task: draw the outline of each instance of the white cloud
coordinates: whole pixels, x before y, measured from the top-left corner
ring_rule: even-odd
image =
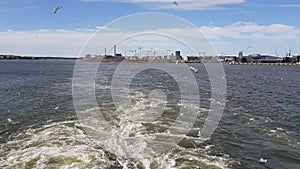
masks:
[[[53,30],[39,29],[41,30],[29,31],[17,31],[9,30],[5,32],[0,32],[1,41],[0,42],[0,50],[2,54],[9,53],[13,54],[28,55],[35,55],[40,56],[38,55],[57,56],[77,56],[81,48],[87,40],[92,34],[88,32],[83,32],[64,30],[63,29],[59,30]]]
[[[96,28],[79,28],[75,29],[76,31],[81,32],[89,32],[94,33],[98,31],[116,31],[116,29],[110,28],[108,28],[104,26],[96,26]]]
[[[86,48],[86,52],[99,53],[103,53],[104,48],[109,48],[108,44],[114,44],[118,39],[116,37],[125,36],[129,33],[123,32],[119,32],[113,31],[105,27],[96,26],[96,28],[76,29],[75,31],[62,29],[56,30],[41,29],[32,31],[20,31],[8,30],[4,32],[0,32],[1,41],[0,42],[0,54],[11,54],[30,55],[41,56],[39,55],[54,56],[79,56],[81,49],[85,46],[87,41],[93,36],[94,36],[97,30],[104,30],[97,33],[97,38],[94,38],[90,43],[88,48]]]
[[[263,25],[259,25],[255,23],[251,22],[237,22],[230,25],[223,27],[215,27],[217,26],[212,27],[204,26],[199,29],[203,32],[210,38],[216,39],[224,37],[228,38],[239,39],[255,39],[260,40],[258,39],[275,40],[289,40],[298,38],[298,36],[300,32],[300,30],[293,26],[285,25],[281,24]]]
[[[55,56],[59,55],[66,56],[78,56],[82,48],[84,50],[80,53],[84,55],[88,53],[95,54],[104,54],[104,48],[109,49],[114,44],[122,40],[124,51],[131,49],[137,49],[138,47],[149,48],[158,48],[175,50],[174,46],[180,46],[181,41],[186,43],[187,41],[191,45],[200,46],[212,51],[210,44],[201,33],[199,30],[190,28],[180,28],[164,29],[148,30],[140,34],[139,32],[128,32],[112,30],[108,28],[98,27],[95,29],[91,28],[85,29],[76,29],[76,31],[64,30],[65,29],[57,30],[49,30],[43,29],[32,31],[19,31],[9,30],[5,32],[0,32],[1,41],[0,42],[0,49],[1,53],[8,53],[26,55],[44,55]],[[183,49],[188,48],[181,44],[181,45]],[[97,29],[102,30],[95,34]],[[150,34],[153,33],[153,36]],[[119,39],[124,38],[126,39]]]
[[[91,34],[87,32],[82,32],[65,30],[63,29],[56,30],[38,29],[40,30],[30,31],[19,31],[9,30],[5,32],[0,32],[1,39],[0,43],[1,45],[10,44],[45,44],[50,45],[48,44],[67,43],[76,44],[84,42]]]
[[[287,7],[296,8],[300,8],[300,4],[282,4],[284,5],[279,5],[276,7]]]
[[[154,48],[152,49],[163,51],[164,54],[168,50],[172,51],[179,50],[183,52],[184,55],[187,50],[189,54],[198,54],[199,50],[203,50],[207,51],[212,54],[215,54],[213,47],[206,37],[197,29],[193,28],[171,28],[169,29],[157,29],[131,35],[125,38],[121,42],[122,47],[126,50],[131,49],[138,49],[138,47],[142,47],[144,49],[149,49]]]
[[[261,25],[251,22],[237,22],[230,25],[221,27],[215,26],[204,26],[198,29],[186,28],[174,28],[166,29],[146,30],[149,32],[155,32],[162,35],[169,35],[184,42],[189,42],[197,52],[202,51],[209,51],[212,53],[214,49],[211,48],[210,44],[200,32],[202,32],[210,40],[212,40],[218,51],[230,53],[236,53],[236,51],[252,44],[261,47],[260,51],[267,51],[272,52],[275,48],[283,50],[286,48],[296,49],[296,45],[299,40],[300,30],[292,26],[280,24],[265,25]],[[98,28],[80,29],[73,31],[61,29],[62,30],[51,30],[43,29],[32,31],[20,31],[8,30],[4,32],[0,32],[1,41],[0,42],[0,50],[1,54],[10,53],[10,54],[33,55],[64,56],[78,56],[81,50],[85,45],[91,36],[92,38],[97,29],[104,30],[97,33],[95,38],[90,39],[88,45],[82,52],[83,56],[88,53],[97,54],[104,54],[104,48],[110,48],[115,43],[121,40],[120,37],[128,37],[135,33],[113,30],[112,32],[109,28],[97,27]],[[148,33],[147,37],[143,35],[123,42],[124,47],[123,51],[143,47],[144,49],[159,46],[166,49],[172,49],[180,42],[171,43],[170,39],[162,38],[152,38]],[[121,45],[119,49],[121,50]]]
[[[178,7],[174,5],[172,0],[112,0],[116,2],[127,3],[143,3],[147,5],[147,7],[157,9],[169,9],[173,8],[178,9],[193,10],[197,10],[214,9],[218,8],[223,5],[235,4],[244,3],[247,1],[245,0],[178,0],[177,2],[179,6]],[[87,2],[107,1],[108,0],[81,0]]]
[[[264,25],[260,25],[256,23],[250,22],[237,22],[230,25],[225,26],[221,27],[213,26],[204,26],[199,29],[213,42],[213,43],[217,50],[228,54],[236,54],[237,51],[246,49],[247,46],[252,46],[251,48],[244,51],[249,54],[254,53],[266,53],[275,55],[275,48],[280,55],[280,56],[284,56],[285,52],[285,49],[292,49],[296,53],[300,52],[297,45],[300,41],[300,30],[294,26],[279,24]]]

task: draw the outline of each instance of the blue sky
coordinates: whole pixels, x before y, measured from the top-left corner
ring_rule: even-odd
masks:
[[[275,51],[280,55],[284,55],[286,50],[293,50],[293,54],[300,54],[300,23],[298,17],[300,9],[300,4],[299,0],[191,0],[177,0],[178,7],[172,4],[173,0],[73,0],[0,0],[0,46],[0,53],[18,54],[25,55],[48,55],[77,56],[82,47],[92,34],[92,32],[112,21],[119,18],[130,14],[146,12],[162,12],[182,17],[193,24],[206,35],[216,49],[218,53],[232,54],[236,54],[238,50],[243,50],[247,53],[255,53],[259,52],[275,55]],[[60,5],[63,7],[57,14],[53,14],[53,8]],[[252,47],[247,49],[248,45]],[[146,22],[142,20],[138,22]]]

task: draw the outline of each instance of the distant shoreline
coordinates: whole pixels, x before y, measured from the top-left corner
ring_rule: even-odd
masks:
[[[69,57],[59,57],[55,56],[51,57],[52,56],[44,57],[31,56],[27,56],[11,55],[0,55],[0,60],[76,60],[81,58]]]
[[[279,63],[281,62],[275,63],[269,63],[253,62],[230,62],[227,64],[234,65],[264,65],[279,66],[300,66],[300,64],[298,63]]]

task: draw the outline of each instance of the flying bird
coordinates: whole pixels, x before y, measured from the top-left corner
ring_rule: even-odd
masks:
[[[178,3],[175,1],[173,1],[173,4],[177,6],[178,6]]]
[[[63,6],[58,6],[54,8],[54,14],[56,14],[62,7]]]

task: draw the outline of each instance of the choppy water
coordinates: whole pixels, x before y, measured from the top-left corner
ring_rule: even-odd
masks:
[[[300,167],[300,136],[299,132],[300,122],[300,88],[299,67],[277,66],[252,66],[224,65],[227,84],[227,97],[225,109],[221,122],[210,140],[202,140],[198,130],[202,127],[211,103],[216,101],[210,98],[211,93],[210,84],[203,64],[193,64],[189,65],[199,69],[199,73],[194,75],[199,85],[200,103],[201,107],[197,113],[197,118],[192,129],[186,136],[180,136],[183,140],[160,154],[154,155],[146,151],[140,151],[142,146],[147,144],[147,138],[162,136],[164,133],[177,118],[180,105],[193,112],[192,104],[185,104],[180,101],[180,94],[175,81],[164,72],[152,70],[146,70],[138,74],[130,84],[132,102],[134,106],[122,105],[122,111],[117,110],[112,102],[110,85],[113,72],[118,65],[113,63],[101,64],[97,74],[95,89],[96,101],[105,120],[110,123],[110,133],[98,133],[99,138],[92,137],[86,133],[94,133],[93,129],[77,120],[72,97],[72,80],[75,61],[51,61],[0,61],[0,68],[0,168],[148,168],[232,168],[236,169],[259,168],[279,168],[296,169]],[[92,115],[98,108],[88,106],[80,112],[89,115],[90,122],[103,122]],[[164,106],[164,114],[149,114],[149,108]],[[133,139],[136,146],[126,145],[128,138]],[[259,162],[260,158],[268,159],[268,163],[264,164]],[[154,118],[144,118],[149,115]]]

